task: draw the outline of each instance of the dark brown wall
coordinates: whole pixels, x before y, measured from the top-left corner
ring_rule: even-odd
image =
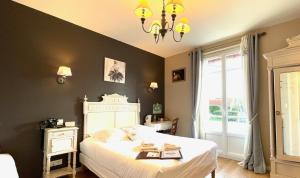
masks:
[[[38,123],[50,116],[64,117],[65,121],[75,120],[80,128],[79,141],[82,137],[82,128],[83,120],[81,99],[86,93],[90,101],[97,101],[99,96],[115,92],[128,96],[131,103],[141,99],[141,118],[152,111],[152,104],[156,102],[164,103],[164,62],[163,58],[133,47],[123,43],[37,11],[13,2],[0,1],[0,78],[1,82],[0,91],[1,95],[0,99],[0,146],[3,150],[12,154],[16,161],[17,167],[21,178],[31,178],[40,177],[42,173],[42,152],[40,148],[40,136]],[[126,62],[126,84],[120,84],[105,82],[103,80],[104,57],[108,57]],[[60,65],[66,65],[72,68],[73,76],[67,80],[66,84],[59,86],[56,82],[56,73]],[[148,93],[146,87],[152,81],[158,81],[159,89],[154,93]]]

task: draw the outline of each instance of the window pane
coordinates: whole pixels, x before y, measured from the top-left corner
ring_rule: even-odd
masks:
[[[227,131],[228,133],[239,134],[239,135],[248,133],[247,132],[247,120],[245,94],[245,89],[243,64],[241,56],[239,53],[235,53],[237,54],[232,54],[225,57],[226,65],[226,93],[227,123]]]
[[[208,120],[206,120],[205,128],[207,132],[208,131],[222,132],[222,107],[223,103],[222,90],[222,63],[221,58],[220,58],[209,59],[208,64],[207,87],[209,103],[209,115]]]

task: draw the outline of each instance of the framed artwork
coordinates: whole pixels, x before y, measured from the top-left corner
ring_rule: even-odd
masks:
[[[119,83],[125,83],[125,79],[126,63],[121,61],[116,60],[108,58],[105,58],[104,73],[104,81]]]
[[[156,103],[157,104],[153,104],[153,114],[162,114],[162,104]]]
[[[181,68],[183,69],[177,69],[172,71],[172,82],[186,81],[185,80],[185,68]]]

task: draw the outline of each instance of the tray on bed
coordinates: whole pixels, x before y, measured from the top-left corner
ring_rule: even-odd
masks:
[[[180,150],[173,150],[171,151],[167,151],[153,152],[148,151],[150,152],[143,151],[145,152],[141,152],[137,155],[136,159],[182,159],[182,155]]]

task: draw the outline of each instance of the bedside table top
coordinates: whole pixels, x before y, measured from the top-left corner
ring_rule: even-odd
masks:
[[[53,132],[62,131],[73,130],[77,130],[80,128],[76,127],[64,127],[60,128],[46,128],[45,131],[48,132]]]

